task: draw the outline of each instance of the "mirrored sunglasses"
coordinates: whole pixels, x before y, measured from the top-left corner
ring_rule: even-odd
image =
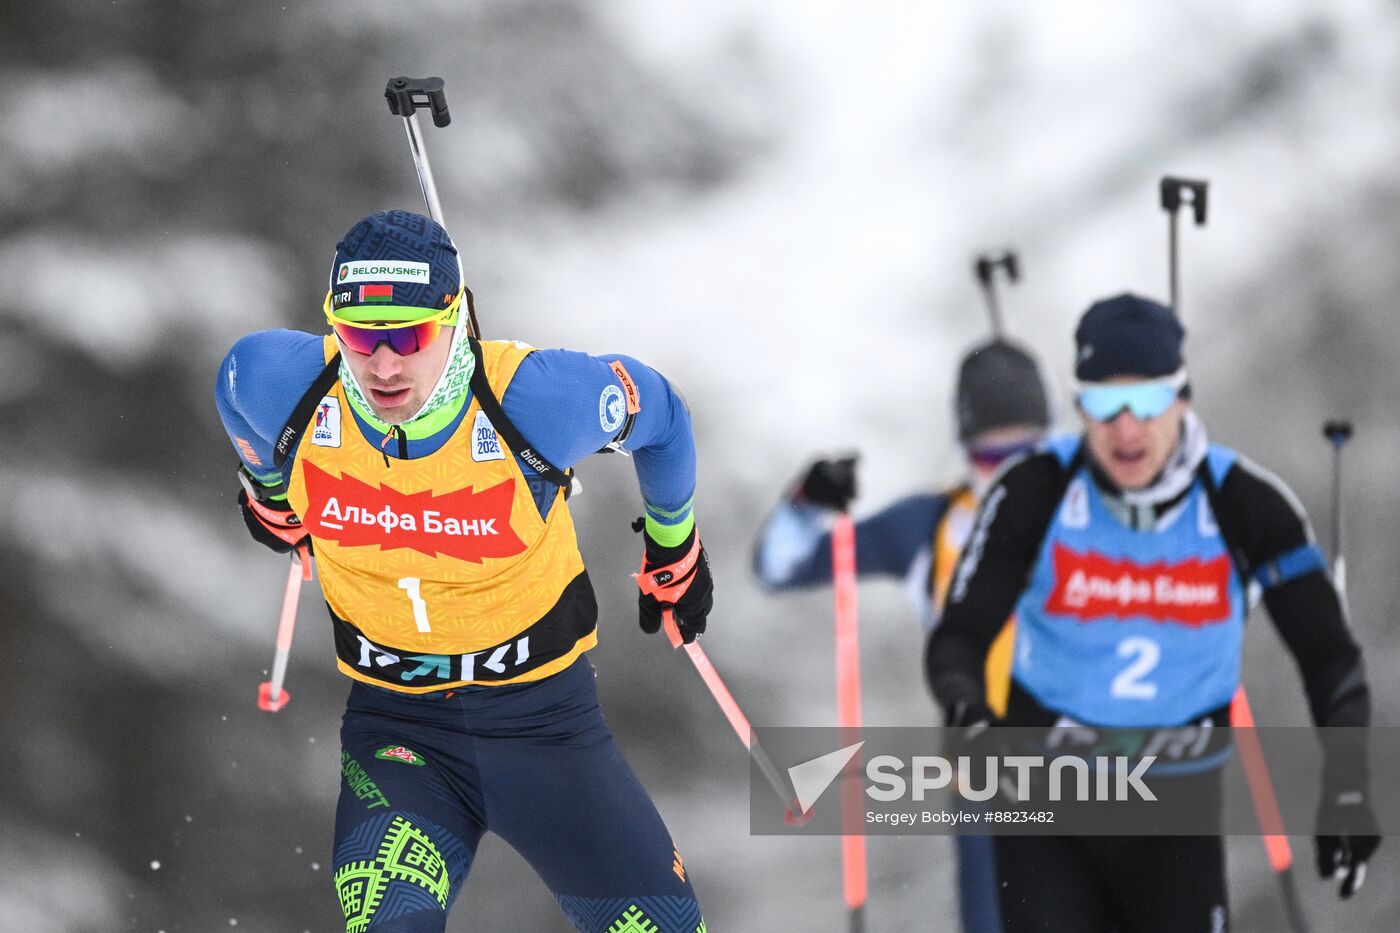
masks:
[[[1145,421],[1155,419],[1165,413],[1181,394],[1187,382],[1186,372],[1182,370],[1168,378],[1148,381],[1110,384],[1096,383],[1078,383],[1076,397],[1080,409],[1093,419],[1105,423],[1111,421],[1126,409],[1137,419]]]
[[[400,355],[410,355],[424,349],[440,336],[443,327],[454,323],[462,298],[461,290],[445,309],[416,319],[400,321],[380,319],[361,321],[345,320],[332,307],[332,294],[328,292],[324,306],[325,315],[335,334],[346,348],[358,354],[371,355],[380,344],[387,344],[392,351]],[[358,305],[356,311],[378,315],[406,314],[424,310],[393,306],[370,309]]]

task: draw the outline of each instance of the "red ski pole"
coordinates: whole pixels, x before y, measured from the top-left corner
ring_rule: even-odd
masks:
[[[283,688],[290,649],[292,643],[297,609],[302,582],[312,579],[310,554],[298,548],[293,551],[276,638],[276,648],[270,680],[259,684],[258,706],[261,710],[274,713],[286,706],[291,697]]]
[[[1257,818],[1264,833],[1263,842],[1271,865],[1283,888],[1285,910],[1293,933],[1307,933],[1308,926],[1300,904],[1292,871],[1292,854],[1274,789],[1245,690],[1241,684],[1232,700],[1230,713],[1236,746],[1239,750]]]
[[[775,764],[753,734],[751,724],[697,641],[684,643],[671,610],[667,609],[662,612],[663,628],[673,648],[683,648],[731,726],[752,756],[766,779],[786,808],[789,821],[796,822],[801,820],[802,808],[791,799]]]
[[[855,541],[854,524],[845,511],[837,514],[832,531],[832,549],[835,625],[835,642],[838,718],[843,744],[856,743],[862,719],[861,708]],[[858,933],[864,928],[864,911],[868,890],[867,861],[865,837],[858,832],[862,807],[861,782],[849,778],[860,773],[858,754],[848,767],[842,790],[843,829],[850,833],[842,836],[843,895],[849,912],[850,931]]]

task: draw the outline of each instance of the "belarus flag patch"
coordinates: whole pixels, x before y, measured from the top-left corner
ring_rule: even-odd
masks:
[[[393,286],[386,284],[359,285],[359,303],[393,303]]]

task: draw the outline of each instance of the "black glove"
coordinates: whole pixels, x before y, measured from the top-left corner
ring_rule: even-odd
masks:
[[[671,610],[683,642],[689,644],[706,630],[707,618],[713,604],[713,586],[707,554],[694,527],[682,545],[668,548],[656,543],[644,530],[644,520],[638,519],[633,528],[644,533],[645,545],[642,567],[636,579],[642,591],[639,597],[639,624],[644,633],[653,634],[660,630],[664,611]]]
[[[1317,834],[1315,838],[1318,870],[1321,877],[1342,881],[1338,892],[1343,900],[1351,897],[1364,883],[1368,862],[1380,844],[1378,824],[1370,803],[1365,775],[1332,773],[1324,777],[1322,794],[1317,813]]]
[[[287,553],[298,547],[310,545],[310,539],[300,520],[285,501],[261,501],[250,497],[245,488],[239,492],[238,501],[247,528],[254,540],[278,553]]]
[[[820,459],[811,464],[792,497],[794,502],[805,502],[838,511],[845,511],[857,494],[856,471],[857,456],[851,455],[833,459]]]
[[[955,728],[968,728],[989,726],[994,720],[995,715],[988,705],[980,700],[968,700],[952,703],[945,711],[945,726]]]
[[[995,716],[985,702],[974,700],[953,703],[945,709],[945,726],[941,754],[951,762],[967,756],[973,763],[971,774],[982,774],[984,759],[992,757],[1002,758],[1008,751],[1005,745],[1004,729],[994,727]]]

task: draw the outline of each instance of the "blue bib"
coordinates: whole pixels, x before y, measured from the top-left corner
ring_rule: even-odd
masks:
[[[1090,724],[1127,727],[1171,726],[1186,723],[1230,701],[1238,684],[1247,601],[1200,478],[1154,531],[1130,529],[1113,514],[1084,466],[1072,477],[1048,530],[1028,585],[1019,602],[1013,678],[1045,707]],[[1218,486],[1234,461],[1234,452],[1212,445],[1206,460]],[[1077,437],[1053,440],[1050,446],[1067,466],[1079,446]]]

